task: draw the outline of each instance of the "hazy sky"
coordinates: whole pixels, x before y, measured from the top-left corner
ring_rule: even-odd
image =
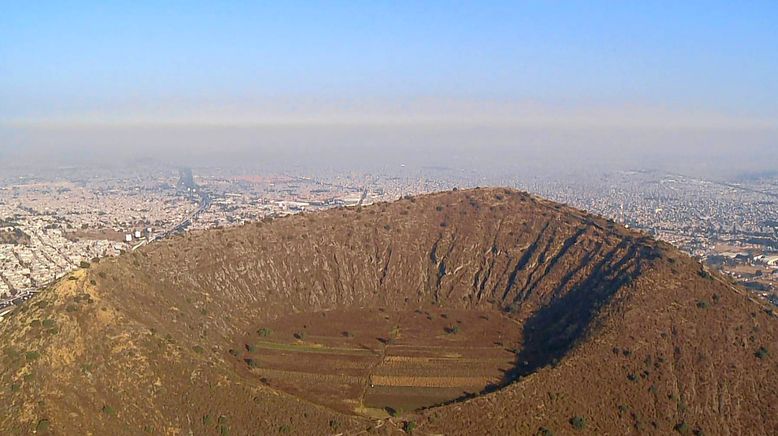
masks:
[[[749,146],[758,147],[773,142],[778,120],[778,1],[548,1],[403,1],[293,2],[181,1],[85,2],[5,1],[0,11],[0,147],[20,149],[59,143],[51,129],[68,129],[69,141],[106,144],[106,137],[89,133],[94,126],[142,127],[152,125],[171,125],[181,129],[206,126],[283,125],[396,126],[399,132],[408,124],[461,127],[467,125],[556,130],[597,130],[597,136],[580,136],[578,147],[627,129],[648,129],[660,134],[688,130],[718,138],[718,131],[743,132]],[[156,139],[146,137],[147,144],[176,140],[170,135]],[[676,147],[683,144],[683,137],[674,136],[679,143],[654,145]]]

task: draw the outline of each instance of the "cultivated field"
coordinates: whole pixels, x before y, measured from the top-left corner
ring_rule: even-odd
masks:
[[[447,402],[499,386],[504,382],[507,372],[515,366],[516,352],[521,339],[520,328],[515,321],[499,312],[429,309],[410,311],[393,311],[377,308],[294,314],[256,327],[252,332],[240,338],[231,353],[237,364],[243,366],[268,385],[286,392],[345,412],[379,416],[398,414]]]

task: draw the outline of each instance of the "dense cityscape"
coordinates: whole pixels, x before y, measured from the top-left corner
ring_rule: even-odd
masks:
[[[776,284],[778,280],[778,221],[772,218],[778,215],[778,179],[769,177],[723,182],[652,171],[625,171],[555,178],[500,178],[466,177],[460,172],[421,168],[417,173],[406,169],[395,174],[371,175],[357,173],[325,175],[236,173],[218,169],[159,168],[107,170],[63,169],[45,178],[18,173],[0,180],[0,311],[27,299],[30,295],[94,258],[117,255],[178,232],[238,225],[268,217],[341,206],[357,206],[456,187],[505,184],[611,218],[627,226],[652,234],[715,266],[763,298],[777,304]]]

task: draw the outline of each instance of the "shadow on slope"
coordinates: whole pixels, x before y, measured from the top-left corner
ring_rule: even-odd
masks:
[[[498,390],[549,365],[556,365],[587,334],[593,321],[602,307],[608,303],[616,292],[624,286],[628,285],[641,274],[641,262],[659,258],[659,252],[654,248],[628,239],[607,254],[592,270],[588,277],[561,296],[567,278],[556,287],[551,301],[532,315],[523,325],[524,344],[518,353],[515,366],[507,371],[500,382],[489,386],[481,392],[469,394],[446,403],[451,404]],[[511,311],[520,306],[521,302],[515,302],[505,311]]]

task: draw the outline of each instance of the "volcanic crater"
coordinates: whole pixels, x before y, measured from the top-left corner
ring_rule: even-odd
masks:
[[[678,427],[708,430],[724,424],[734,430],[775,429],[775,387],[743,383],[744,378],[769,379],[777,374],[772,352],[754,358],[754,350],[774,344],[777,325],[773,311],[671,247],[599,217],[511,189],[491,188],[453,191],[401,199],[394,202],[265,220],[236,228],[194,232],[154,244],[74,273],[9,320],[1,338],[7,351],[1,382],[17,388],[0,394],[13,413],[1,419],[0,429],[27,430],[44,420],[64,435],[83,430],[119,434],[217,431],[298,433],[391,432],[469,433],[492,432],[529,434],[546,430],[640,433],[649,427],[660,434]],[[27,327],[33,319],[55,319],[57,334]],[[19,353],[33,349],[42,357],[25,361]],[[16,382],[32,371],[36,382]],[[735,404],[750,404],[747,414]]]

